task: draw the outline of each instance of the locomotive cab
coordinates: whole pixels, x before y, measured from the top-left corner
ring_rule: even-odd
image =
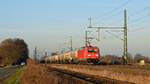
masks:
[[[95,64],[96,62],[97,64],[100,58],[100,53],[98,52],[100,52],[98,47],[92,46],[87,46],[78,51],[78,58],[81,62],[82,61],[90,63],[94,63]]]
[[[97,64],[100,58],[99,48],[91,46],[90,45],[87,49],[87,62],[90,63],[94,63],[95,64],[96,62]]]

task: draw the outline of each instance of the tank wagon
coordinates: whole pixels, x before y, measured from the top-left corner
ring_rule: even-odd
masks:
[[[58,55],[50,56],[46,58],[45,59],[46,62],[51,63],[66,63],[69,64],[67,63],[73,64],[77,64],[84,63],[82,64],[89,63],[94,63],[95,64],[99,62],[100,58],[100,51],[98,47],[94,46],[85,46],[87,47],[83,47],[75,51],[66,52]]]

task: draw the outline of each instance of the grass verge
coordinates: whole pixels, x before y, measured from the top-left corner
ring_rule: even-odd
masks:
[[[21,67],[23,68],[18,68],[14,74],[13,74],[9,77],[3,81],[3,84],[21,84],[21,80],[20,80],[25,67]]]

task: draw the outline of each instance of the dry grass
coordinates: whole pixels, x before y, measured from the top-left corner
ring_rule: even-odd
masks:
[[[71,77],[67,75],[65,75],[61,73],[54,71],[49,70],[44,66],[37,64],[32,60],[28,60],[28,63],[27,68],[23,74],[22,78],[21,79],[21,84],[88,84],[87,82]]]
[[[42,68],[35,63],[34,61],[30,60],[28,60],[27,68],[23,74],[22,81],[21,79],[21,84],[50,84],[52,81],[48,79],[52,79],[53,80],[53,78],[51,78],[51,77],[46,74],[48,74],[45,68]]]
[[[125,65],[109,65],[105,66],[99,65],[94,66],[88,65],[50,65],[48,66],[58,68],[65,69],[77,72],[93,75],[101,77],[105,77],[113,79],[121,80],[122,81],[126,81],[139,84],[150,84],[150,66],[143,66],[131,65],[133,66]]]

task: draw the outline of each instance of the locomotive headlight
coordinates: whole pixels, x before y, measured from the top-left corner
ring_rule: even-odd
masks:
[[[89,53],[88,56],[91,56]]]
[[[95,56],[99,56],[97,53]]]

